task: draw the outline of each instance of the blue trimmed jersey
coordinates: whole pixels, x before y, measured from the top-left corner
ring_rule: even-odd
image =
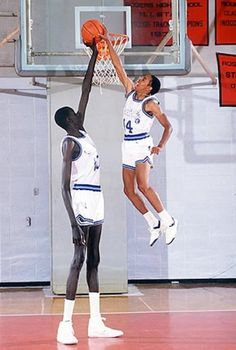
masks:
[[[62,140],[62,144],[67,139],[72,139],[76,144],[80,152],[76,152],[76,156],[72,156],[71,183],[71,192],[73,209],[78,223],[83,226],[86,225],[92,225],[101,224],[104,220],[104,201],[100,183],[100,169],[99,158],[95,144],[86,132],[80,131],[83,136],[78,138],[73,136],[68,135]]]
[[[133,91],[127,96],[127,100],[124,107],[123,116],[124,138],[122,145],[122,167],[131,170],[135,170],[136,166],[140,163],[144,163],[148,162],[153,167],[153,155],[151,155],[151,150],[153,146],[153,140],[150,134],[150,130],[153,124],[154,116],[146,112],[144,108],[147,101],[154,100],[159,104],[158,100],[153,96],[149,96],[141,100],[135,99],[135,92]]]
[[[142,100],[138,100],[135,96],[135,91],[133,91],[128,94],[126,102],[124,107],[123,114],[124,139],[125,140],[136,140],[145,138],[149,137],[149,133],[153,123],[154,117],[150,114],[145,111],[144,107],[147,101],[154,100],[159,104],[158,100],[153,96],[148,96]]]

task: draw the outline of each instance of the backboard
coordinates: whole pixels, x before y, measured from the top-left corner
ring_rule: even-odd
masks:
[[[95,0],[89,1],[89,7],[87,0],[20,0],[20,38],[17,43],[16,58],[16,72],[22,76],[84,76],[88,64],[89,58],[85,51],[81,38],[80,30],[83,23],[88,19],[95,18],[105,24],[109,32],[127,34],[129,37],[129,41],[121,56],[125,69],[130,77],[148,73],[160,75],[180,75],[187,74],[191,68],[191,56],[190,43],[186,34],[186,0],[158,0],[154,1],[144,0]]]

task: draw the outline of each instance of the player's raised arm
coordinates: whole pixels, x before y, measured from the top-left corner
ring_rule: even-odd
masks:
[[[100,35],[100,37],[104,40],[105,40],[108,46],[109,51],[111,59],[116,71],[119,78],[121,82],[125,89],[126,93],[128,93],[134,89],[134,84],[130,78],[127,75],[126,71],[125,71],[119,56],[118,55],[115,51],[109,38],[109,35],[106,29],[105,35]]]
[[[81,119],[81,125],[83,125],[84,120],[85,116],[85,112],[87,105],[92,84],[92,80],[94,72],[94,69],[98,53],[95,41],[94,41],[92,45],[90,46],[93,51],[92,55],[90,59],[89,63],[82,86],[82,93],[78,108],[77,115],[79,115]]]

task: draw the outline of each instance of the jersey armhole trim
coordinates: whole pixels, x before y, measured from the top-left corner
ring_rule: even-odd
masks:
[[[148,113],[145,109],[145,104],[148,102],[153,100],[153,101],[159,105],[161,103],[157,100],[158,99],[152,96],[151,96],[149,97],[144,101],[143,100],[142,109],[143,113],[147,116],[152,119],[154,118],[154,115],[150,113],[152,113],[153,112]]]
[[[125,94],[126,99],[128,99],[128,98],[134,91],[135,90],[131,90],[129,93]]]
[[[77,157],[76,158],[72,158],[72,161],[76,161],[77,160],[81,157],[82,153],[82,146],[80,142],[78,141],[73,137],[69,135],[65,137],[62,142],[62,147],[64,142],[64,141],[68,140],[68,139],[73,141],[74,142],[77,147],[78,145],[78,151],[79,153]]]

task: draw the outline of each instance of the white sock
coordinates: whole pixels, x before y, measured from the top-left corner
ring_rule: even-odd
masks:
[[[75,301],[76,300],[71,300],[65,299],[64,304],[64,309],[63,320],[64,322],[68,321],[72,321],[72,317]]]
[[[100,309],[100,294],[97,292],[90,292],[89,295],[90,314],[90,318],[101,318]]]
[[[159,216],[163,224],[167,225],[168,226],[172,224],[173,222],[173,220],[170,214],[164,209],[162,212],[158,213]]]
[[[148,213],[143,214],[144,219],[146,220],[149,226],[149,227],[154,228],[152,227],[158,226],[159,220],[155,217],[151,211],[146,212]]]

